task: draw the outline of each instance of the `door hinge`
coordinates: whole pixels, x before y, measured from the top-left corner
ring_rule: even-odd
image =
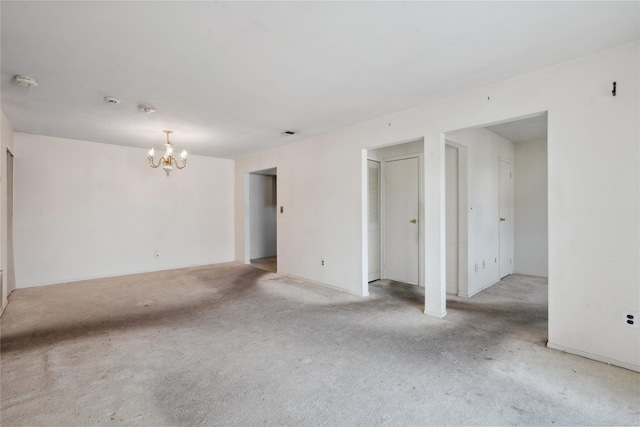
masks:
[[[512,259],[510,259],[510,265],[512,265]]]

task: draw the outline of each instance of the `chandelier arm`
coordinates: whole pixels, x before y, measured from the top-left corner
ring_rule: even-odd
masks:
[[[187,166],[186,165],[187,159],[183,159],[183,163],[182,166],[179,165],[177,159],[173,158],[173,159],[175,163],[176,168],[181,169],[182,169]]]
[[[153,159],[153,157],[149,156],[148,158],[150,165],[152,168],[156,168],[160,166],[162,162],[162,156],[159,160],[158,164],[154,164]]]
[[[148,159],[150,167],[155,168],[162,166],[168,177],[173,167],[178,169],[182,169],[186,167],[187,159],[187,154],[185,150],[181,155],[182,161],[181,165],[178,161],[177,158],[173,156],[173,145],[170,140],[169,135],[173,132],[170,130],[163,130],[167,137],[166,147],[166,153],[158,159],[158,164],[155,163],[154,152],[153,147],[149,152]]]

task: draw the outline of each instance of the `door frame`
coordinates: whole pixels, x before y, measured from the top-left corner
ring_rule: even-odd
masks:
[[[458,249],[458,291],[457,295],[463,297],[469,297],[468,288],[469,271],[468,268],[468,215],[469,211],[468,204],[468,147],[446,139],[444,144],[458,149]]]
[[[377,189],[378,207],[377,206],[378,214],[378,239],[377,243],[378,249],[378,263],[377,270],[380,277],[373,280],[379,280],[382,276],[382,256],[380,252],[382,246],[381,242],[382,234],[382,182],[383,178],[382,167],[382,160],[367,159],[367,196],[369,193],[368,189],[369,183],[369,162],[374,162],[378,164],[377,170],[378,172],[378,185]],[[370,201],[367,197],[367,240],[370,234],[369,227],[368,213],[370,208]],[[367,283],[371,282],[369,275],[369,268],[367,268]],[[368,250],[369,246],[367,246],[367,262],[370,261],[370,254]],[[368,240],[367,243],[371,243]],[[370,263],[368,265],[370,268]]]
[[[418,159],[418,248],[418,282],[417,286],[424,287],[424,260],[422,255],[424,254],[424,226],[423,222],[424,214],[423,180],[422,179],[424,170],[423,161],[423,153],[414,153],[382,158],[380,167],[381,169],[380,202],[380,218],[381,222],[380,227],[380,247],[381,275],[382,279],[386,279],[386,243],[385,239],[386,231],[386,163],[388,162],[416,158]]]
[[[4,287],[4,294],[1,298],[6,299],[11,292],[16,289],[15,268],[14,245],[14,196],[15,178],[15,157],[11,149],[7,148],[5,161],[6,172],[5,176],[6,180],[6,205],[5,209],[6,217],[6,249],[5,260],[6,264],[2,282],[0,285]]]

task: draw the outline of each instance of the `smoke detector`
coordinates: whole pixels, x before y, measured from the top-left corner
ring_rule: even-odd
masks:
[[[153,113],[157,110],[156,109],[154,106],[148,105],[139,105],[138,108],[146,113]]]
[[[20,85],[26,87],[36,87],[38,86],[38,82],[33,78],[27,76],[21,75],[16,75],[15,77],[14,75],[14,80],[15,84]]]
[[[122,101],[120,99],[113,97],[108,96],[104,97],[105,102],[112,104],[118,104]]]

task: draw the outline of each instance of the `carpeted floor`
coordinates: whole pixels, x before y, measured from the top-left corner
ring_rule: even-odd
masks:
[[[450,297],[447,318],[440,320],[423,315],[423,289],[382,280],[370,286],[371,297],[360,298],[248,266],[226,264],[18,290],[13,293],[2,319],[1,398],[2,426],[140,425],[151,426],[198,425],[393,426],[430,425],[640,425],[640,374],[546,348],[546,285],[543,279],[514,275],[471,299]]]

